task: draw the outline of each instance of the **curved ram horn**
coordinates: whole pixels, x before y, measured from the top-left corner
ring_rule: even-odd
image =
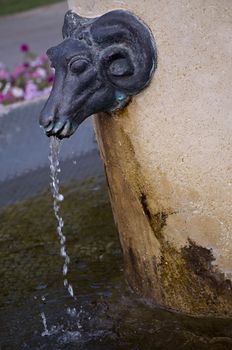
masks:
[[[106,75],[110,82],[118,89],[130,95],[136,94],[148,85],[157,66],[157,55],[155,41],[150,29],[137,17],[128,11],[122,10],[114,10],[94,20],[90,27],[90,31],[92,39],[99,48],[101,65],[102,72]]]

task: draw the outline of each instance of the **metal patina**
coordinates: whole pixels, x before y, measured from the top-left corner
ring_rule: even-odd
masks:
[[[115,10],[96,18],[84,18],[71,11],[66,12],[63,28],[63,42],[57,46],[49,49],[47,53],[55,70],[55,82],[49,98],[41,113],[40,122],[48,136],[54,135],[60,138],[71,136],[77,128],[88,116],[100,112],[111,112],[125,107],[133,96],[137,94],[147,86],[151,80],[157,66],[157,53],[154,38],[149,28],[135,15],[125,10]]]

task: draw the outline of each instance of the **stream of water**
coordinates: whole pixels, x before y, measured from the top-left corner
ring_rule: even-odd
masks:
[[[65,242],[66,242],[66,238],[63,231],[64,229],[64,222],[62,217],[60,213],[60,202],[64,201],[64,197],[59,191],[59,180],[58,175],[60,172],[59,156],[60,152],[61,142],[58,138],[54,137],[50,137],[50,151],[49,158],[50,162],[51,180],[51,189],[53,197],[53,204],[54,214],[56,218],[57,222],[57,233],[59,238],[60,244],[60,256],[64,258],[63,269],[64,285],[67,289],[69,294],[72,298],[75,298],[73,288],[71,284],[67,278],[68,271],[68,267],[70,262],[70,258],[67,252]]]
[[[60,244],[60,255],[64,260],[62,269],[63,277],[63,283],[65,288],[67,289],[68,293],[73,300],[76,301],[72,284],[69,281],[67,276],[70,262],[70,258],[67,252],[66,245],[66,237],[64,233],[64,221],[60,212],[60,203],[64,200],[64,196],[60,193],[59,178],[60,168],[59,155],[60,157],[61,141],[57,138],[52,136],[50,139],[50,151],[49,155],[50,167],[50,173],[51,181],[50,185],[53,198],[53,208],[55,217],[57,221],[57,232]],[[48,329],[46,317],[44,312],[41,312],[42,323],[44,327],[44,331],[41,335],[51,335]],[[67,313],[72,316],[77,316],[77,311],[75,307],[74,308],[68,307],[67,309]]]

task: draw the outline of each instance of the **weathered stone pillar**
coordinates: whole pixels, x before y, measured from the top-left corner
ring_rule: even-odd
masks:
[[[129,283],[141,294],[154,300],[159,304],[171,309],[194,315],[232,316],[232,129],[232,11],[231,0],[160,0],[129,0],[125,1],[109,0],[69,0],[69,6],[81,15],[93,17],[113,9],[122,8],[130,10],[143,19],[151,28],[155,36],[159,53],[158,68],[154,80],[148,89],[135,98],[125,111],[112,116],[100,115],[96,117],[96,130],[108,180],[113,209],[125,258],[125,269]]]

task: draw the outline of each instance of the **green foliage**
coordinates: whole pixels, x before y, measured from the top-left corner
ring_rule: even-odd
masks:
[[[0,16],[7,15],[11,14],[28,10],[36,7],[49,5],[55,3],[63,1],[61,0],[0,0]]]

